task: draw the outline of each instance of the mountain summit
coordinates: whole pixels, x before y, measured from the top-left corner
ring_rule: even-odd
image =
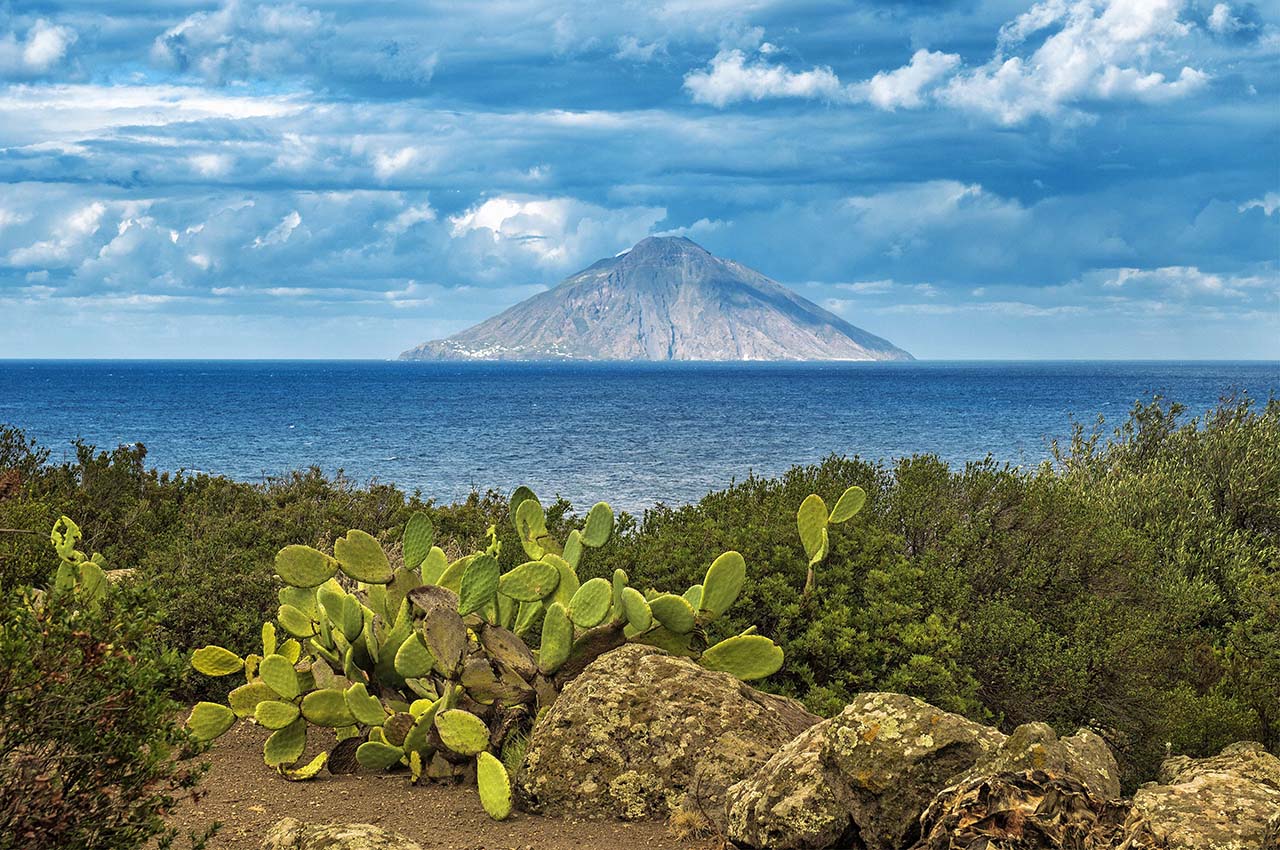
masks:
[[[401,354],[401,360],[670,360],[709,361],[764,360],[909,360],[911,355],[887,341],[862,330],[759,273],[736,262],[716,257],[687,238],[650,236],[620,255],[599,261],[547,291],[538,294],[477,325],[445,339],[428,342]]]

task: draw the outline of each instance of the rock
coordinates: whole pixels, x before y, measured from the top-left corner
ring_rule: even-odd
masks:
[[[1136,791],[1120,850],[1199,850],[1204,847],[1219,850],[1273,850],[1277,845],[1277,814],[1280,810],[1280,761],[1258,743],[1247,742],[1230,745],[1217,756],[1201,759],[1178,757],[1167,759],[1160,770],[1160,783],[1147,783]]]
[[[674,657],[652,647],[630,644],[599,657],[568,685],[532,732],[525,758],[516,778],[516,792],[523,808],[548,814],[587,817],[664,818],[681,809],[700,813],[723,826],[725,790],[763,765],[782,746],[819,720],[794,701],[758,692],[728,674],[709,671],[688,659]]]
[[[283,818],[274,825],[262,842],[262,850],[422,850],[420,845],[404,836],[370,824],[356,823],[304,824],[293,818]]]
[[[1086,786],[1092,794],[1104,800],[1115,800],[1121,796],[1119,769],[1113,754],[1104,740],[1092,731],[1081,729],[1071,736],[1060,738],[1047,723],[1029,723],[1016,728],[994,753],[978,762],[963,778],[951,784],[959,784],[998,774],[1025,771],[1041,771],[1054,778],[1068,779]]]
[[[921,818],[922,836],[911,850],[965,850],[978,847],[988,850],[1110,850],[1122,836],[1128,807],[1124,802],[1095,795],[1087,785],[1072,778],[1049,775],[1046,771],[1032,769],[976,776],[942,791]]]
[[[943,711],[920,700],[899,694],[869,693],[860,695],[838,715],[816,726],[778,751],[756,775],[731,788],[727,798],[728,838],[748,847],[793,848],[823,848],[839,843],[879,850],[897,850],[918,838],[919,815],[945,786],[997,750],[1006,737],[996,730]]]

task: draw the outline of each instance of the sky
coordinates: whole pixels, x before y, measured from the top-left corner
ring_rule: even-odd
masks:
[[[726,0],[429,2],[321,0],[287,3],[100,0],[0,3],[0,357],[212,357],[383,358],[465,328],[650,235],[680,235],[756,269],[921,358],[1280,358],[1280,3],[1176,0],[931,0],[917,3],[834,0]]]

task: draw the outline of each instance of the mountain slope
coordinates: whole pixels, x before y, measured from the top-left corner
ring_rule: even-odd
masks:
[[[562,359],[601,360],[906,360],[912,356],[887,341],[858,328],[768,278],[734,261],[718,258],[686,238],[651,237],[619,256],[599,261],[550,290],[538,294],[481,323],[443,340],[428,342],[401,354],[401,360],[539,360]]]

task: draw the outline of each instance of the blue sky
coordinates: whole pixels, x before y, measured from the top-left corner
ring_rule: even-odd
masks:
[[[679,234],[755,268],[920,357],[1280,358],[1280,4],[1175,0],[880,2],[677,0],[646,2],[161,2],[114,0],[36,2],[0,6],[0,357],[384,357],[472,324],[651,234]]]

